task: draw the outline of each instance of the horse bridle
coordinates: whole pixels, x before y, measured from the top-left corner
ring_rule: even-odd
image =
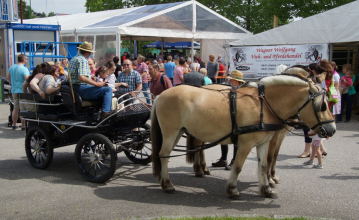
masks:
[[[322,125],[334,122],[334,120],[332,120],[320,121],[319,117],[318,112],[323,111],[325,111],[327,106],[326,105],[324,101],[325,100],[326,92],[324,89],[319,90],[319,91],[314,93],[310,91],[309,92],[308,98],[306,102],[300,107],[294,115],[285,120],[281,119],[274,111],[267,100],[266,99],[264,95],[264,89],[263,87],[263,92],[260,92],[259,96],[264,99],[267,106],[272,113],[283,123],[289,126],[293,126],[293,121],[289,122],[288,120],[291,119],[296,118],[300,119],[300,112],[311,102],[316,119],[318,123],[311,127],[312,130],[316,129],[319,126],[321,126],[319,131],[322,136],[328,136],[326,131],[322,126]],[[304,81],[308,84],[309,88],[312,86],[310,85],[311,81],[303,77],[296,75],[285,73],[279,74],[298,78]],[[322,100],[320,105],[320,109],[317,108],[315,103],[315,99],[320,96],[322,96]]]

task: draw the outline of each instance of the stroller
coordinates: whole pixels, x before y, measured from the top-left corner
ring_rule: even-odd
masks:
[[[4,78],[2,78],[4,91],[4,98],[5,96],[8,100],[9,101],[10,113],[8,117],[8,121],[7,125],[8,127],[12,127],[12,113],[14,109],[14,103],[12,99],[11,91],[11,87],[9,81]],[[21,123],[20,117],[19,116],[17,123]]]

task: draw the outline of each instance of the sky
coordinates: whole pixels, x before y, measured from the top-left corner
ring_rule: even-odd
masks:
[[[85,4],[86,0],[31,0],[31,5],[32,9],[36,12],[43,12],[47,13],[51,12],[60,13],[72,14],[85,12],[86,11]],[[27,5],[29,5],[30,4],[30,0],[26,0]]]

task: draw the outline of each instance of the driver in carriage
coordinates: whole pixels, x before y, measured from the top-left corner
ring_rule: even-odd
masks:
[[[95,100],[102,99],[102,107],[101,120],[111,115],[112,97],[112,91],[111,87],[107,86],[107,82],[97,82],[91,79],[91,74],[88,59],[94,51],[91,43],[85,41],[85,42],[78,47],[79,51],[79,54],[71,59],[68,70],[70,78],[70,83],[72,83],[75,90],[84,100]]]

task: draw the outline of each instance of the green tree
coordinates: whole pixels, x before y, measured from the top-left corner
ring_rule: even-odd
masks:
[[[18,0],[18,4],[19,14],[20,17],[20,12],[21,10],[20,5],[20,1],[22,1],[22,9],[23,19],[28,19],[40,17],[48,17],[57,15],[54,13],[56,12],[51,12],[47,14],[45,12],[41,12],[41,13],[33,11],[31,7],[28,5],[27,5],[25,0]]]
[[[218,13],[224,16],[248,30],[254,33],[258,33],[272,28],[274,15],[278,16],[280,25],[286,24],[296,18],[303,18],[320,13],[347,3],[354,1],[355,0],[283,0],[224,0],[220,1],[206,0],[197,0]],[[143,5],[157,4],[175,2],[177,0],[86,0],[86,7],[88,12],[131,7]]]

